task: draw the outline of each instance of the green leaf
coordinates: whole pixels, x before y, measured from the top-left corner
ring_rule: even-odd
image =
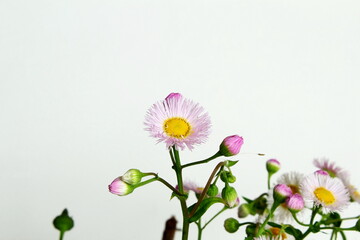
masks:
[[[189,220],[189,222],[194,222],[201,218],[201,217],[213,204],[218,203],[224,203],[223,199],[222,198],[214,197],[208,197],[210,198],[206,198],[202,201],[192,217]],[[194,204],[188,208],[188,211],[191,212],[194,207],[195,207],[196,203]]]
[[[300,230],[293,227],[293,226],[290,225],[285,228],[285,232],[293,236],[295,236],[293,237],[297,240],[301,240],[303,235],[303,234]]]
[[[276,223],[272,222],[268,222],[268,226],[269,224],[272,228],[273,227],[281,229],[282,227],[282,226]]]

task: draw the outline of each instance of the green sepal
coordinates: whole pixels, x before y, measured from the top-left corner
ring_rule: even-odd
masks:
[[[285,232],[293,236],[295,236],[293,237],[297,240],[299,240],[303,239],[303,234],[299,229],[292,227],[294,226],[289,225],[285,228]]]
[[[315,222],[311,227],[311,232],[314,233],[318,233],[320,230],[320,224],[322,223],[318,222]]]
[[[236,161],[227,160],[225,166],[227,167],[231,167],[235,165],[236,163],[237,165],[238,160]]]
[[[179,196],[174,192],[172,192],[170,199],[171,200],[175,197],[179,198]],[[184,195],[185,201],[187,199],[189,194],[188,193],[184,193],[185,197]]]
[[[256,232],[257,227],[256,224],[250,224],[246,227],[245,231],[247,235],[248,236],[244,239],[248,239],[253,240]]]
[[[202,216],[213,204],[218,203],[223,203],[225,204],[223,199],[218,197],[210,197],[203,199],[203,200],[193,215],[189,220],[190,223],[199,220]],[[190,213],[194,207],[195,207],[196,203],[187,208]]]
[[[254,201],[250,199],[243,196],[242,198],[248,203],[252,203]]]
[[[355,226],[354,226],[357,231],[360,232],[360,219],[356,222]]]

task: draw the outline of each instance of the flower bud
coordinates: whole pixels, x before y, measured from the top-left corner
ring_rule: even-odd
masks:
[[[141,182],[141,180],[144,175],[140,170],[136,169],[129,169],[124,175],[120,177],[122,181],[123,181],[128,184],[133,185],[135,185]]]
[[[121,196],[124,196],[133,192],[134,188],[133,186],[121,180],[121,177],[117,177],[108,187],[109,191],[114,194]]]
[[[269,174],[271,174],[271,175],[275,173],[279,170],[281,166],[279,161],[275,159],[269,159],[266,163],[266,168]]]
[[[67,209],[64,209],[61,215],[57,216],[53,221],[53,226],[61,232],[63,232],[68,231],[72,229],[74,225],[74,222],[72,218],[68,216],[68,212]]]
[[[229,136],[224,139],[220,146],[219,153],[224,156],[228,157],[229,156],[233,156],[239,153],[240,151],[240,149],[243,144],[243,138],[237,135],[231,135],[233,136]]]
[[[285,184],[279,184],[275,186],[273,192],[274,201],[280,203],[282,203],[286,201],[286,199],[292,195],[292,191],[290,187],[289,187]]]
[[[251,212],[251,208],[249,204],[245,203],[244,203],[240,205],[238,209],[238,217],[240,218],[244,218],[248,216]]]
[[[171,93],[164,99],[167,101],[169,101],[171,99],[177,99],[175,100],[182,98],[182,95],[179,93]]]
[[[239,201],[236,190],[233,187],[229,186],[225,186],[222,191],[222,197],[223,199],[230,208],[235,207],[239,202]]]
[[[229,218],[224,221],[224,227],[227,232],[232,233],[236,232],[239,229],[240,225],[240,224],[236,219],[232,218]]]
[[[304,208],[304,204],[305,205],[303,197],[299,194],[297,193],[293,194],[293,195],[286,199],[286,205],[288,209],[292,212],[296,213],[300,211]]]
[[[220,178],[223,182],[234,183],[236,180],[236,178],[231,172],[227,171],[223,171],[220,176]]]
[[[208,189],[207,194],[208,196],[212,197],[217,195],[218,193],[218,188],[215,184],[211,184]]]
[[[318,170],[313,173],[321,175],[325,176],[329,176],[329,173],[323,170]]]

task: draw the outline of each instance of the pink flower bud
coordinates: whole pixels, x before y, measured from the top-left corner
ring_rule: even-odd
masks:
[[[292,195],[292,191],[290,187],[289,187],[285,184],[279,184],[275,186],[273,191],[274,191],[273,197],[275,202],[281,203],[285,202],[286,199]]]
[[[171,100],[169,99],[174,99],[178,100],[178,99],[182,98],[182,95],[179,93],[171,93],[164,99],[167,101]]]
[[[288,209],[291,211],[296,213],[302,210],[303,209],[305,204],[304,201],[303,197],[300,194],[296,193],[295,194],[286,199],[286,204]]]
[[[237,135],[233,135],[225,138],[221,144],[220,147],[219,153],[223,155],[224,156],[233,156],[239,153],[244,141],[243,138]]]
[[[120,196],[124,196],[133,192],[134,188],[133,186],[121,180],[121,177],[117,177],[108,187],[109,191],[113,194],[119,195]]]
[[[313,173],[326,176],[329,176],[328,172],[327,172],[323,170],[318,170]]]
[[[269,173],[272,174],[276,173],[280,168],[281,167],[280,162],[276,159],[269,159],[266,163],[266,168]]]

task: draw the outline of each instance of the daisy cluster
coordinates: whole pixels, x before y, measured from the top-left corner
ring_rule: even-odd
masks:
[[[268,191],[262,194],[254,200],[244,198],[246,202],[240,205],[238,209],[238,218],[245,218],[252,215],[256,217],[255,221],[248,224],[246,228],[247,237],[244,239],[272,239],[276,240],[289,239],[304,239],[311,234],[331,232],[330,239],[337,239],[337,235],[341,235],[343,239],[346,239],[346,231],[359,231],[360,224],[359,215],[352,217],[342,218],[339,213],[352,203],[359,204],[360,202],[358,190],[350,183],[349,173],[327,159],[315,159],[314,164],[317,169],[312,173],[307,175],[297,172],[289,172],[282,174],[272,186],[270,184],[270,179],[280,168],[280,162],[275,159],[269,159],[266,163],[266,167],[268,174]],[[231,218],[232,225],[229,225],[229,219],[226,220],[224,224],[226,230],[231,233],[236,232],[242,224],[238,220]],[[342,222],[350,220],[355,220],[353,227],[347,228],[341,227]]]
[[[326,159],[314,159],[314,164],[318,169],[309,175],[293,172],[282,174],[275,183],[271,184],[271,178],[282,167],[278,159],[269,159],[266,163],[266,168],[268,175],[268,190],[255,199],[243,197],[245,202],[240,205],[240,199],[233,185],[236,179],[231,168],[238,162],[226,158],[238,155],[244,142],[243,138],[236,134],[224,138],[213,155],[205,159],[183,164],[180,158],[180,151],[187,149],[191,150],[197,145],[204,143],[208,138],[211,127],[210,117],[204,109],[198,104],[178,93],[171,93],[166,98],[153,104],[146,113],[144,124],[147,132],[159,143],[165,143],[166,149],[169,153],[172,166],[176,176],[176,183],[171,183],[153,172],[142,172],[137,169],[131,169],[113,180],[108,188],[111,193],[120,196],[124,196],[132,193],[138,188],[153,182],[158,181],[170,190],[171,198],[176,198],[180,203],[183,223],[181,228],[182,240],[189,239],[190,224],[195,224],[197,228],[197,239],[201,239],[203,230],[217,217],[223,212],[229,209],[238,208],[238,217],[242,219],[251,216],[256,216],[254,221],[239,222],[236,218],[226,219],[224,223],[225,230],[231,233],[237,232],[240,227],[244,226],[247,240],[260,239],[304,239],[310,234],[326,231],[332,231],[331,239],[335,239],[338,234],[345,237],[345,231],[360,231],[360,225],[359,216],[342,219],[339,212],[345,208],[352,202],[360,203],[360,195],[357,189],[350,183],[349,174]],[[186,168],[208,163],[220,157],[224,158],[216,166],[210,174],[206,184],[199,186],[192,182],[182,180]],[[202,221],[204,214],[216,203],[222,205],[222,209],[206,222]],[[348,220],[358,220],[354,227],[346,228],[341,227],[341,223]],[[300,220],[307,212],[309,216],[309,221]],[[191,192],[195,194],[195,201],[189,196]]]

